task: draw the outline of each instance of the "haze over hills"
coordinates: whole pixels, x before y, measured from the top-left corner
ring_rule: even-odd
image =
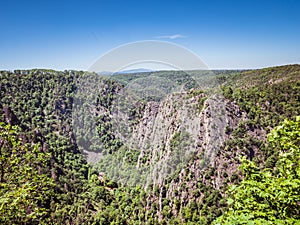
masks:
[[[116,73],[121,74],[130,74],[137,73],[152,72],[156,70],[142,68],[139,68],[135,69],[123,70],[119,72]]]
[[[152,72],[156,70],[147,69],[143,68],[139,68],[137,69],[123,70],[116,72],[105,71],[97,72],[97,74],[105,76],[109,75],[118,74],[132,74],[137,73]]]
[[[1,150],[0,179],[0,218],[1,224],[243,224],[251,222],[265,224],[297,224],[300,220],[299,206],[300,170],[299,162],[300,130],[300,65],[287,65],[256,70],[182,71],[128,71],[109,77],[81,71],[28,70],[0,71],[0,146]]]

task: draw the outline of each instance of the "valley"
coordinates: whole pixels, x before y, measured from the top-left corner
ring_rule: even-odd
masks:
[[[28,70],[0,71],[0,163],[0,224],[6,224],[241,224],[250,220],[262,224],[298,224],[300,220],[299,204],[300,172],[299,158],[300,150],[300,65],[287,65],[253,70],[152,71],[101,76],[95,73],[69,70],[61,71],[38,69]]]

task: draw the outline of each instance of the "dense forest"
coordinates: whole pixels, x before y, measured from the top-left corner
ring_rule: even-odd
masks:
[[[108,77],[82,71],[26,70],[0,71],[0,224],[201,224],[300,224],[300,65],[288,65],[256,70],[180,71],[165,71],[130,74],[118,74]]]

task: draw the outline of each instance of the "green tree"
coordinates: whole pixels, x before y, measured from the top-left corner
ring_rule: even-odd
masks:
[[[229,190],[229,196],[228,203],[230,207],[229,211],[217,219],[214,224],[300,224],[300,161],[300,116],[298,116],[295,121],[286,120],[279,126],[272,130],[268,138],[269,143],[280,152],[279,158],[274,169],[267,169],[260,170],[259,167],[252,162],[243,158],[241,167],[243,171],[245,178],[238,186],[232,186]]]
[[[19,137],[20,127],[8,125],[0,122],[0,224],[40,224],[47,223],[47,215],[49,217],[50,199],[53,194],[53,190],[54,184],[53,180],[43,173],[50,156],[49,154],[41,152],[38,145],[29,146],[28,144],[23,144],[21,139]]]

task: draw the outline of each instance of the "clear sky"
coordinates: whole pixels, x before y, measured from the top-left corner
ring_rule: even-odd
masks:
[[[69,69],[86,70],[102,55],[111,49],[123,44],[130,42],[145,40],[160,40],[173,42],[194,51],[210,68],[258,68],[277,65],[300,63],[300,0],[294,0],[204,0],[171,1],[167,0],[140,1],[104,1],[100,0],[96,1],[56,0],[49,1],[35,0],[0,0],[0,70],[6,69],[49,68],[60,70]]]

